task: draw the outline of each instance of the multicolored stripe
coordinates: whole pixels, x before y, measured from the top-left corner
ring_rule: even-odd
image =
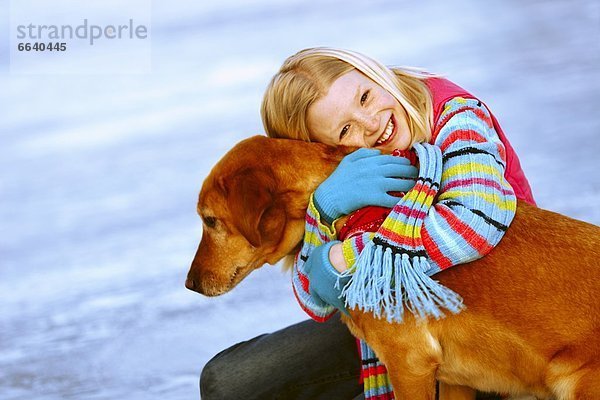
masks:
[[[323,306],[319,303],[315,302],[309,292],[309,280],[304,268],[305,261],[315,248],[336,238],[337,234],[334,227],[331,227],[322,223],[318,211],[314,205],[313,197],[311,195],[305,221],[305,231],[303,245],[300,251],[296,256],[292,276],[292,284],[295,296],[303,310],[313,319],[319,322],[323,322],[330,318],[336,311],[334,307],[329,305]]]
[[[360,341],[359,345],[362,368],[362,374],[361,374],[363,381],[365,398],[371,400],[393,400],[394,396],[393,389],[385,366],[379,360],[374,352],[364,341]]]

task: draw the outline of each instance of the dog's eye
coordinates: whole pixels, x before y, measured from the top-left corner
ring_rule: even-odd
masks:
[[[204,224],[209,228],[214,228],[216,225],[217,219],[214,217],[203,217]]]

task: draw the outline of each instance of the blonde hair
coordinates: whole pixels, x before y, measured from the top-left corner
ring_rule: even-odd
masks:
[[[316,47],[302,50],[285,60],[278,73],[272,78],[265,92],[261,108],[261,116],[266,133],[269,137],[298,139],[311,142],[310,133],[307,124],[308,109],[316,101],[325,96],[332,83],[342,75],[356,69],[381,86],[397,99],[407,113],[409,128],[412,136],[411,143],[430,141],[433,115],[431,95],[424,81],[428,77],[434,76],[418,69],[406,67],[389,68],[362,54],[354,51],[324,47]]]

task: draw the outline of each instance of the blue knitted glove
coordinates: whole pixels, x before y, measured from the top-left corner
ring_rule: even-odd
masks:
[[[349,315],[344,303],[344,299],[340,297],[343,287],[347,284],[350,279],[349,275],[342,276],[333,266],[329,259],[330,248],[337,243],[342,243],[339,241],[332,241],[315,248],[305,263],[305,269],[310,282],[309,291],[315,302],[320,303],[319,305],[324,307],[327,304],[331,305],[348,315]],[[339,277],[339,284],[336,289],[336,283]]]
[[[389,155],[381,155],[379,150],[362,148],[344,157],[334,172],[315,190],[313,199],[315,206],[324,220],[330,224],[336,219],[343,215],[347,215],[363,207],[370,205],[392,208],[399,201],[398,197],[394,197],[386,192],[406,192],[414,186],[418,171],[406,158]]]

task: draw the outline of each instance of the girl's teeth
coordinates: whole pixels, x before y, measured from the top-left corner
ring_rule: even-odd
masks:
[[[377,141],[377,144],[381,144],[388,140],[391,135],[393,131],[394,126],[391,117],[390,120],[389,120],[384,133],[381,138]]]

